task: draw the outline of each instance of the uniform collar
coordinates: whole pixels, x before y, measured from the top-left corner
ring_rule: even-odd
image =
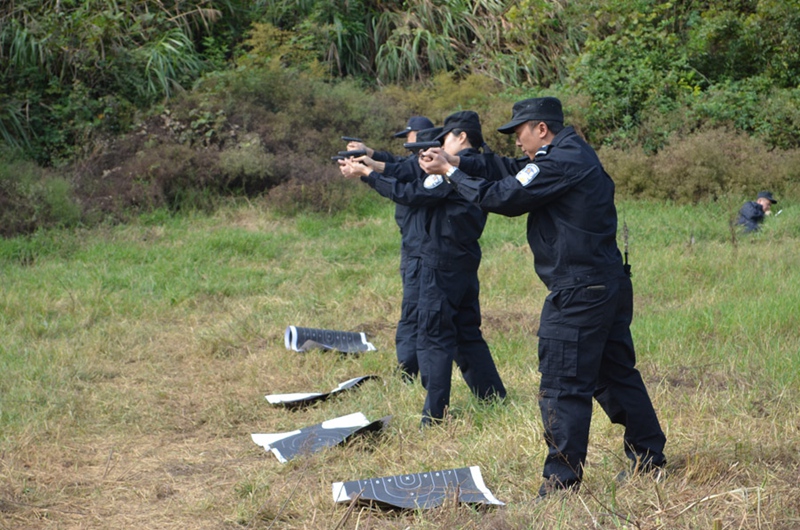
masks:
[[[576,134],[573,126],[567,126],[559,132],[552,140],[549,145],[557,145],[561,143],[566,137],[571,135]]]

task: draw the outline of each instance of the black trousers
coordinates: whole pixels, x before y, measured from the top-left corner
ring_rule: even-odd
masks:
[[[419,316],[417,347],[421,380],[427,394],[422,413],[424,423],[443,418],[450,401],[452,367],[454,360],[470,390],[479,398],[505,397],[506,391],[480,329],[481,321],[479,298],[479,285],[477,271],[459,272],[436,269],[422,264],[420,277]]]
[[[666,439],[640,374],[635,367],[635,353],[630,328],[633,310],[633,295],[630,279],[624,275],[599,285],[579,287],[550,293],[544,303],[539,332],[539,369],[542,374],[539,400],[548,451],[543,472],[546,487],[572,487],[580,484],[586,457],[592,410],[592,397],[596,399],[613,423],[625,426],[623,450],[633,463],[644,468],[663,465],[665,461],[663,450]]]
[[[398,365],[404,374],[410,377],[415,377],[419,371],[419,365],[417,355],[418,302],[419,294],[421,260],[417,257],[402,256],[400,271],[402,277],[403,295],[401,309],[401,316],[397,326],[395,340]]]

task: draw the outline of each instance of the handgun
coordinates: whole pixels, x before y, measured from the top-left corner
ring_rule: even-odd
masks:
[[[343,156],[338,155],[330,157],[332,158],[330,159],[334,161],[344,160],[346,158]]]
[[[340,151],[338,152],[338,156],[340,156],[344,158],[355,157],[365,156],[367,154],[366,150],[354,150],[350,151]]]
[[[343,136],[340,138],[344,141],[349,142],[356,142],[363,143],[363,140],[359,138],[347,136]]]
[[[435,147],[441,147],[440,141],[427,141],[423,142],[408,142],[403,144],[404,147],[414,153],[418,153],[425,150]]]

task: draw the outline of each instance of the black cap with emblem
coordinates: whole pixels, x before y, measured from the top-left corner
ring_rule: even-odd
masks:
[[[448,116],[445,120],[442,129],[442,131],[436,139],[441,141],[448,133],[456,129],[475,131],[482,134],[482,129],[479,116],[475,111],[458,111]]]
[[[504,134],[511,134],[521,124],[530,121],[550,121],[563,123],[563,112],[560,100],[554,97],[543,97],[541,98],[529,98],[515,103],[512,109],[512,116],[511,121],[499,128],[498,131]]]
[[[393,136],[397,138],[404,137],[408,136],[408,133],[412,131],[419,131],[425,129],[435,127],[432,121],[426,117],[422,116],[412,116],[408,121],[405,129],[394,134]]]

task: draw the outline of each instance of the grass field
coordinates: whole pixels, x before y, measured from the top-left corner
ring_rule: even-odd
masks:
[[[637,306],[633,330],[642,372],[668,438],[669,477],[658,485],[640,477],[620,486],[613,479],[624,466],[620,428],[595,409],[584,488],[577,494],[532,503],[540,481],[544,447],[537,403],[536,327],[545,290],[535,275],[524,235],[524,219],[490,218],[482,242],[485,256],[480,271],[485,335],[510,395],[504,404],[487,406],[477,403],[457,376],[452,390],[453,417],[445,424],[420,432],[417,425],[424,394],[419,384],[407,385],[394,375],[393,339],[401,298],[398,258],[399,238],[389,203],[366,195],[360,208],[330,216],[282,217],[260,203],[227,205],[212,215],[188,214],[175,218],[158,211],[129,225],[70,232],[53,231],[0,242],[0,529],[132,528],[163,529],[208,528],[364,529],[375,528],[494,528],[792,529],[800,526],[800,208],[782,199],[782,212],[757,235],[733,237],[728,223],[740,199],[693,206],[619,202],[620,221],[628,225]],[[332,503],[331,482],[473,465],[479,466],[488,487],[507,506],[487,511],[453,504],[429,511],[390,513]],[[251,441],[250,433],[287,431],[359,410],[371,420],[392,414],[388,430],[376,440],[354,442],[282,464]],[[301,354],[284,349],[283,334],[288,325],[364,331],[379,350],[353,358],[318,351]],[[264,394],[331,389],[346,379],[370,373],[382,378],[313,408],[293,412],[269,406]]]

